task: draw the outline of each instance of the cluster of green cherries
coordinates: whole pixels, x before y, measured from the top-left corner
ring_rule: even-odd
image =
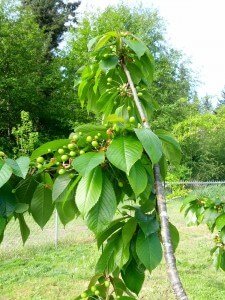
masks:
[[[94,285],[90,287],[91,288],[81,294],[79,297],[79,298],[84,300],[95,299],[104,299],[101,296],[101,291],[100,293],[99,287],[101,286],[106,289],[109,290],[110,286],[110,282],[109,280],[105,280],[102,284],[98,286],[99,285]],[[120,297],[121,296],[116,296],[116,299],[119,299]]]
[[[71,165],[73,159],[78,156],[84,154],[88,150],[99,150],[104,141],[101,137],[101,133],[98,133],[93,139],[90,135],[86,137],[86,147],[79,147],[77,143],[82,135],[82,131],[77,134],[73,134],[70,141],[68,145],[64,145],[61,149],[60,147],[49,160],[46,159],[42,156],[38,157],[35,164],[36,168],[40,170],[47,169],[54,167],[56,167],[59,175],[62,175],[69,171],[70,173],[69,175],[72,179],[75,175],[74,171]],[[48,154],[53,153],[52,149],[48,149]]]

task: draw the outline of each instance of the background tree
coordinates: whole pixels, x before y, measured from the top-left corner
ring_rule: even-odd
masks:
[[[222,90],[220,99],[218,101],[217,107],[220,107],[221,105],[225,105],[225,86],[223,90]]]
[[[225,108],[223,107],[217,110],[217,114],[208,113],[193,116],[174,126],[174,133],[180,142],[183,153],[182,163],[190,169],[192,173],[190,178],[204,181],[211,180],[224,180],[225,168],[225,154],[224,150],[225,144]]]
[[[20,121],[20,111],[24,110],[28,111],[36,122],[42,114],[45,108],[45,100],[42,91],[47,83],[43,77],[48,71],[46,64],[45,57],[47,48],[48,40],[46,36],[36,23],[33,17],[25,11],[17,12],[17,16],[12,18],[2,8],[0,11],[0,33],[1,37],[0,50],[0,131],[1,141],[5,140],[5,145],[10,146],[11,134],[12,128]]]
[[[76,23],[76,11],[81,1],[75,2],[66,2],[62,0],[22,0],[22,5],[31,9],[35,17],[35,19],[39,25],[44,31],[50,39],[50,42],[48,46],[50,52],[58,47],[60,43],[63,39],[63,34],[69,29],[68,23]]]
[[[200,109],[203,114],[204,113],[212,112],[213,111],[212,100],[212,96],[208,95],[204,96],[201,100],[201,102]]]

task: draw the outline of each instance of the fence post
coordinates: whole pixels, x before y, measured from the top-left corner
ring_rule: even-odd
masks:
[[[59,232],[58,228],[59,230],[58,225],[59,227],[58,217],[58,213],[56,209],[55,211],[55,245],[56,249],[58,245]]]

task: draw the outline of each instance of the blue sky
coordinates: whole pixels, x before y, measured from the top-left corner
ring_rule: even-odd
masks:
[[[191,60],[193,64],[193,69],[197,72],[202,83],[198,89],[199,95],[203,96],[207,94],[214,96],[216,98],[220,96],[222,90],[225,85],[225,0],[149,0],[141,1],[129,0],[123,2],[132,6],[142,2],[144,7],[154,7],[158,8],[160,15],[164,18],[167,23],[167,37],[171,45],[178,49],[182,50]],[[83,11],[87,9],[92,10],[98,8],[103,9],[108,5],[122,3],[118,0],[82,0],[81,8]]]

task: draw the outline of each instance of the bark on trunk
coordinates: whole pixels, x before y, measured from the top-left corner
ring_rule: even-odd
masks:
[[[161,225],[161,232],[164,251],[164,255],[166,262],[167,270],[170,282],[172,286],[175,295],[177,299],[182,300],[187,300],[188,298],[184,289],[181,282],[176,265],[176,261],[173,249],[169,227],[169,220],[167,212],[166,202],[163,185],[161,180],[160,169],[159,165],[155,165],[154,168],[155,185],[157,200],[157,204]],[[133,95],[134,101],[139,113],[142,120],[143,126],[146,128],[150,128],[150,124],[147,120],[147,116],[146,116],[141,103],[138,97],[137,92],[132,79],[129,71],[126,66],[124,62],[122,62],[122,66],[127,78],[130,87]]]

